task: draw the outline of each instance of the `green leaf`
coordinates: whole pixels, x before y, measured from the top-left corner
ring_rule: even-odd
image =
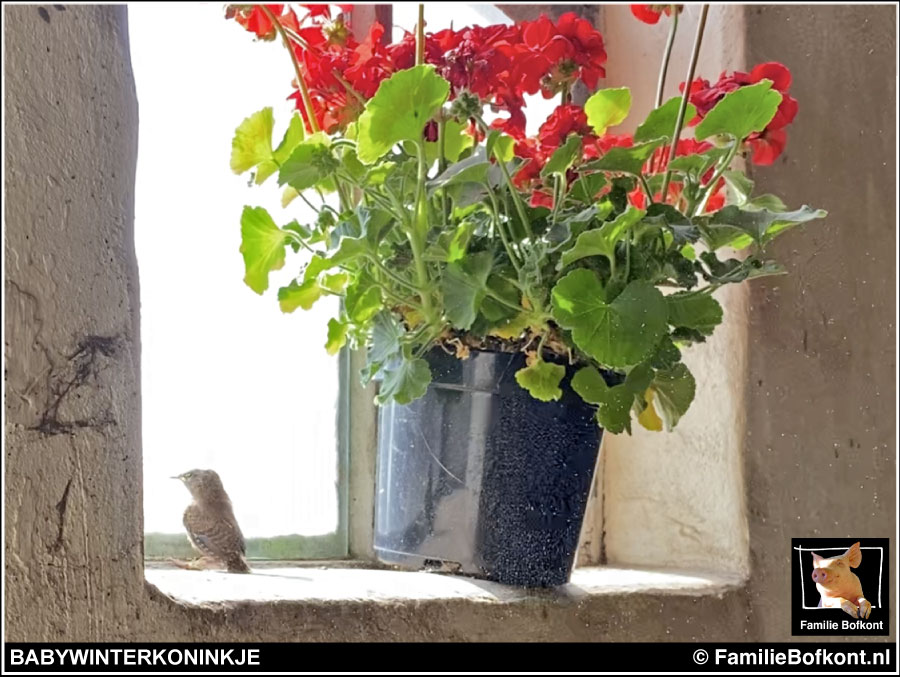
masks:
[[[369,363],[379,364],[398,354],[401,346],[401,340],[405,332],[403,328],[388,311],[382,310],[374,318],[371,334],[371,345],[367,355]]]
[[[304,124],[299,112],[292,115],[289,125],[281,142],[274,152],[273,156],[276,162],[280,165],[286,161],[298,144],[304,140],[305,136]]]
[[[326,351],[329,355],[335,355],[346,343],[347,325],[333,318],[330,318],[328,324],[327,340],[325,345]]]
[[[660,342],[653,356],[650,360],[650,365],[655,369],[667,369],[672,367],[680,361],[681,357],[681,352],[668,335],[664,336]]]
[[[321,133],[317,133],[297,145],[281,167],[278,178],[279,185],[288,184],[299,192],[310,188],[321,182],[332,175],[337,166],[337,162],[331,153],[328,138]]]
[[[442,281],[442,290],[446,316],[451,325],[460,329],[469,329],[476,318],[477,312],[486,293],[486,283],[493,264],[493,255],[489,252],[479,252],[466,258],[462,261],[448,264]]]
[[[637,176],[641,174],[642,167],[652,154],[654,150],[665,143],[663,139],[658,139],[634,146],[629,148],[615,147],[611,149],[602,157],[583,166],[587,170],[600,170],[614,172],[621,172]]]
[[[695,396],[696,384],[693,376],[682,362],[670,369],[656,372],[651,387],[655,395],[656,408],[665,425],[667,430],[672,430],[689,408]]]
[[[783,97],[778,91],[770,89],[773,83],[769,80],[762,80],[754,85],[744,86],[725,95],[695,128],[695,138],[699,141],[718,134],[727,134],[738,140],[743,140],[752,133],[762,131],[774,117]]]
[[[518,370],[515,375],[517,383],[531,394],[534,398],[545,402],[559,399],[562,395],[562,391],[559,385],[565,374],[565,366],[546,362],[538,358],[531,366]]]
[[[349,274],[342,272],[338,273],[332,274],[325,274],[319,279],[319,283],[322,288],[334,294],[340,294],[346,286],[349,280]]]
[[[344,264],[366,254],[370,248],[369,244],[365,237],[356,238],[348,237],[342,237],[338,248],[329,258],[330,267]]]
[[[786,212],[787,208],[783,201],[778,196],[771,194],[763,194],[749,200],[744,206],[745,209],[752,210],[767,209],[773,212]]]
[[[490,158],[497,157],[500,161],[508,163],[513,159],[514,153],[515,139],[504,133],[498,130],[491,130],[488,133],[485,143],[486,157]]]
[[[236,130],[232,142],[232,150],[230,162],[230,167],[234,173],[240,174],[258,165],[256,183],[260,184],[278,168],[273,156],[272,142],[271,138],[274,125],[273,108],[266,107],[243,120]]]
[[[712,334],[716,326],[720,324],[723,318],[723,311],[721,306],[711,294],[696,292],[679,292],[665,297],[668,308],[668,323],[674,327],[683,327],[697,330],[707,336]]]
[[[361,281],[347,288],[344,299],[347,316],[356,324],[363,324],[373,317],[383,307],[383,303],[380,289],[373,285],[369,286]]]
[[[550,176],[554,174],[558,174],[565,175],[576,159],[580,158],[582,149],[582,142],[579,136],[573,134],[568,136],[565,143],[556,149],[541,171],[541,177]]]
[[[291,237],[284,231],[277,227],[268,212],[262,207],[252,208],[245,205],[241,218],[241,232],[242,242],[240,248],[245,264],[245,283],[258,294],[262,294],[268,287],[268,272],[281,269],[285,261],[285,247]]]
[[[427,183],[431,193],[440,188],[467,183],[484,183],[487,179],[488,172],[491,166],[482,148],[480,148],[474,153],[465,159],[450,165],[439,175]]]
[[[638,363],[650,355],[665,332],[667,324],[667,308],[663,295],[648,282],[641,280],[632,281],[610,304],[605,301],[605,291],[600,280],[592,270],[578,269],[569,273],[556,284],[552,291],[553,316],[559,325],[571,331],[576,345],[601,364],[613,367],[624,367]]]
[[[334,266],[331,261],[317,254],[312,256],[304,271],[303,281],[307,281],[312,279],[316,279],[321,272],[328,270]]]
[[[647,364],[639,364],[631,370],[622,384],[610,387],[595,367],[585,367],[579,370],[572,379],[572,387],[585,401],[598,406],[597,415],[598,421],[607,431],[617,434],[626,430],[630,433],[631,410],[636,395],[641,394],[646,390],[653,376],[653,372]]]
[[[570,193],[576,200],[586,204],[593,204],[599,191],[606,185],[607,181],[605,175],[599,172],[591,174],[581,174],[572,186]]]
[[[468,245],[474,231],[475,225],[472,221],[467,221],[460,224],[454,232],[448,246],[446,262],[455,262],[461,260],[465,255],[467,251]]]
[[[403,359],[391,367],[384,370],[384,378],[377,399],[382,404],[393,398],[398,404],[405,405],[424,395],[431,380],[431,371],[426,361],[420,358],[413,359]]]
[[[590,256],[603,255],[612,262],[614,260],[616,243],[622,239],[631,227],[644,217],[645,211],[630,206],[627,210],[610,222],[605,223],[599,228],[586,231],[579,235],[573,247],[563,253],[557,269],[561,270],[577,260]]]
[[[730,203],[740,206],[744,206],[750,198],[755,183],[747,177],[742,171],[734,170],[725,170],[722,175],[725,181]]]
[[[278,299],[281,310],[285,313],[291,313],[299,307],[305,310],[309,310],[312,306],[322,295],[322,290],[315,279],[305,280],[302,284],[297,284],[296,280],[292,281],[288,287],[283,287],[278,290]]]
[[[631,94],[629,88],[624,87],[620,88],[612,88],[597,90],[585,103],[584,108],[589,124],[598,136],[605,134],[608,127],[620,124],[627,116],[631,106]]]
[[[358,159],[365,164],[373,164],[398,143],[405,140],[421,142],[423,128],[445,102],[449,94],[450,84],[437,74],[432,65],[422,65],[396,72],[381,83],[373,98],[369,100],[358,121]]]
[[[506,319],[496,326],[491,328],[487,333],[502,339],[511,340],[519,338],[526,329],[536,324],[533,314],[527,311],[522,312]]]
[[[701,153],[682,156],[677,157],[668,164],[668,168],[675,172],[686,174],[690,176],[697,182],[710,168],[715,166],[728,152],[728,147],[724,148],[712,148]]]
[[[444,134],[444,155],[445,159],[451,162],[456,162],[463,151],[474,145],[474,139],[467,131],[468,125],[452,119],[445,121]]]
[[[634,133],[633,140],[637,143],[662,138],[667,141],[671,141],[674,131],[678,113],[681,103],[682,97],[678,96],[670,99],[660,106],[652,111]],[[688,121],[694,118],[697,113],[695,106],[689,103],[686,109],[684,120]]]
[[[772,212],[765,208],[751,211],[734,206],[728,206],[710,215],[706,221],[706,227],[713,231],[725,229],[726,233],[733,234],[735,230],[745,234],[761,245],[766,244],[783,231],[796,225],[827,216],[827,212],[804,205],[800,209],[790,212]],[[736,237],[727,238],[725,244],[733,247]],[[709,243],[712,249],[714,244],[723,245],[720,239]]]
[[[485,296],[480,307],[480,314],[491,323],[501,323],[517,315],[515,308],[521,308],[521,291],[508,280],[499,275],[492,275],[488,278],[487,288],[491,295]],[[499,302],[495,297],[501,299],[507,303]]]

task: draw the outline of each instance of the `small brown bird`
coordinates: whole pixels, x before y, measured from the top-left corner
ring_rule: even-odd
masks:
[[[178,567],[190,569],[226,568],[229,573],[251,573],[245,558],[246,550],[245,540],[234,516],[231,502],[217,473],[212,470],[194,469],[172,478],[181,480],[190,492],[193,500],[184,513],[183,521],[189,540],[202,557],[192,561],[172,560]]]

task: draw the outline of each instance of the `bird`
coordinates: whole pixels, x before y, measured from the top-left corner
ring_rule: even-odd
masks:
[[[246,543],[233,512],[232,504],[219,476],[213,469],[193,469],[171,478],[181,480],[194,499],[184,512],[183,521],[190,544],[201,554],[198,559],[190,561],[171,559],[173,563],[182,568],[193,570],[223,567],[230,573],[252,573],[246,561]]]

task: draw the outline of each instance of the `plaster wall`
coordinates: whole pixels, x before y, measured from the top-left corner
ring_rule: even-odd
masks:
[[[830,210],[827,223],[783,236],[774,249],[792,275],[753,283],[747,293],[747,372],[744,389],[743,481],[750,551],[748,583],[707,594],[620,591],[574,598],[548,595],[502,603],[455,599],[386,602],[357,599],[189,607],[172,601],[144,581],[142,554],[138,274],[133,245],[133,190],[138,114],[128,54],[126,10],[116,6],[5,6],[5,384],[6,638],[11,641],[94,640],[534,640],[754,641],[790,639],[787,600],[791,536],[880,536],[895,533],[895,251],[895,8],[888,6],[744,7],[742,38],[748,63],[776,58],[792,66],[801,107],[784,159],[757,176],[761,190],[778,190],[791,205],[806,202]],[[635,552],[633,542],[611,542],[610,553]],[[672,481],[684,481],[691,466],[686,457]],[[716,506],[696,506],[712,515]]]
[[[693,346],[684,352],[684,360],[697,382],[695,401],[672,433],[651,432],[636,424],[631,435],[608,435],[603,445],[601,471],[598,480],[601,485],[605,562],[718,571],[747,576],[748,570],[748,530],[745,512],[741,456],[746,418],[744,387],[747,371],[747,285],[731,286],[714,294],[724,309],[724,321],[706,343]],[[603,16],[609,61],[606,87],[627,86],[632,90],[632,113],[616,133],[632,132],[654,106],[660,62],[668,33],[668,20],[651,26],[635,20],[628,5],[605,6]],[[743,7],[717,4],[709,12],[695,75],[716,79],[721,71],[743,66],[745,32]],[[678,95],[678,84],[685,80],[700,11],[700,5],[688,5],[681,14],[662,101]]]

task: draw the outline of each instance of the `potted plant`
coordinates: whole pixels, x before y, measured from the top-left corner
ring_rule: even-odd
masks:
[[[764,254],[767,244],[791,227],[826,215],[807,206],[789,210],[776,195],[752,195],[753,183],[734,164],[741,157],[766,165],[780,153],[798,104],[789,96],[790,72],[776,62],[722,76],[715,84],[693,76],[708,6],[703,6],[684,94],[663,102],[661,94],[678,15],[678,6],[635,6],[635,16],[653,23],[664,9],[673,21],[655,107],[630,136],[609,131],[627,118],[632,101],[628,88],[599,88],[606,59],[602,37],[588,22],[571,14],[521,23],[425,33],[421,6],[417,32],[386,46],[377,22],[360,42],[327,6],[242,5],[229,7],[228,14],[262,39],[283,39],[294,63],[297,110],[279,144],[274,146],[272,108],[264,108],[240,123],[233,140],[232,170],[254,172],[257,185],[274,176],[284,189],[283,204],[300,198],[317,213],[310,222],[278,225],[263,208],[246,206],[240,220],[246,284],[259,294],[268,289],[268,272],[283,267],[289,249],[306,261],[295,280],[277,291],[283,312],[309,308],[325,294],[342,297],[341,313],[328,322],[324,349],[333,354],[345,346],[367,351],[362,383],[377,380],[381,411],[375,548],[384,561],[417,566],[432,560],[454,570],[516,585],[555,585],[568,581],[603,431],[631,432],[632,418],[652,431],[673,428],[694,399],[695,380],[680,358],[684,349],[709,337],[724,315],[713,293],[721,286],[785,271]],[[525,135],[526,95],[540,92],[560,103],[534,136]],[[581,104],[572,95],[579,80],[592,92]]]

